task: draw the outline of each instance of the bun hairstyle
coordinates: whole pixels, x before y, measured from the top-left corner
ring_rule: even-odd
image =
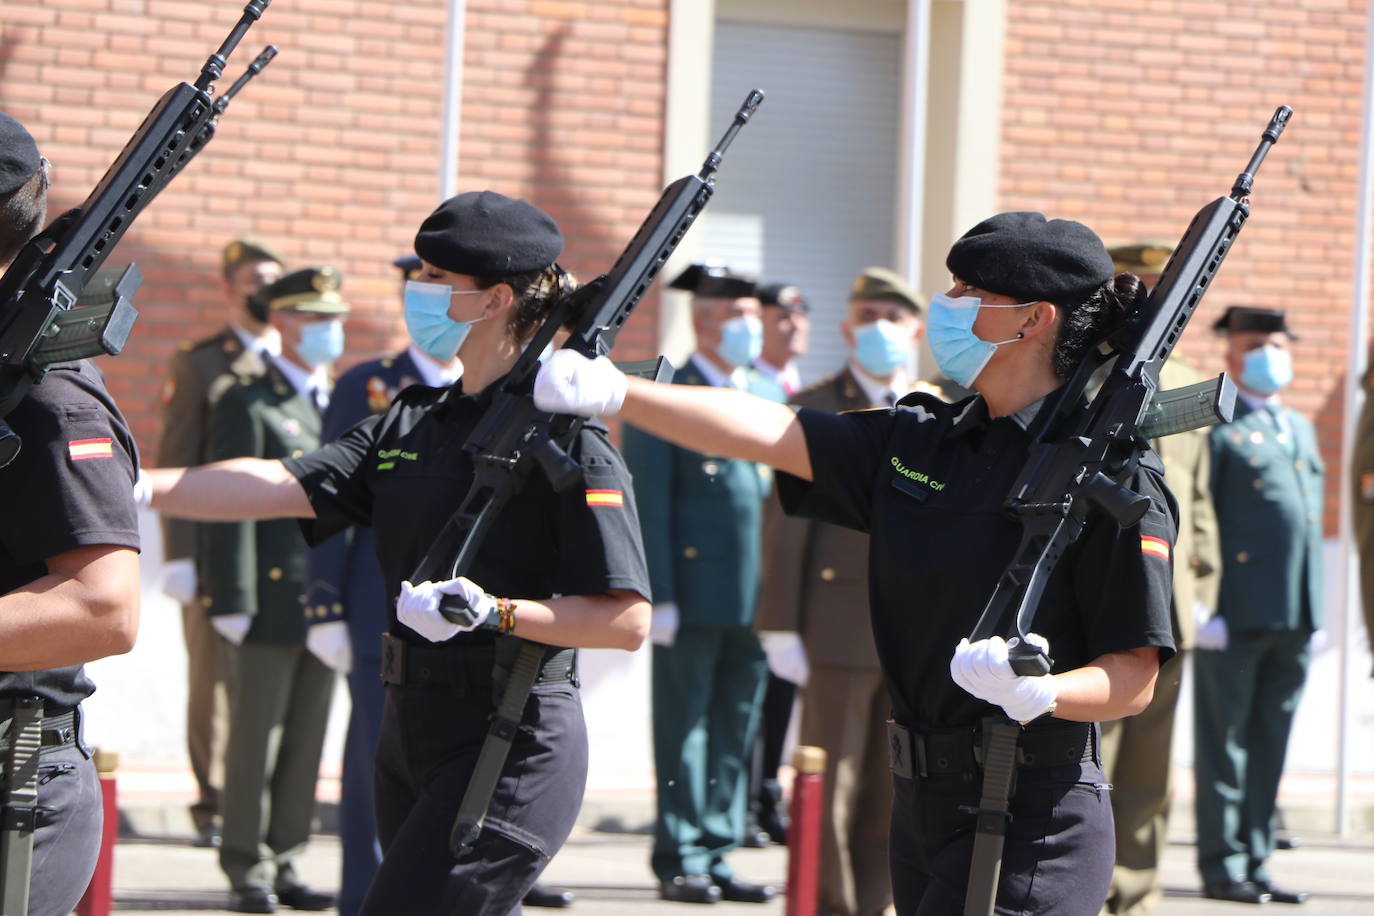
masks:
[[[514,293],[514,305],[507,323],[507,331],[517,343],[522,343],[530,337],[559,300],[571,294],[578,286],[576,278],[556,263],[544,268],[500,277],[474,277],[477,287],[484,290],[501,282],[508,285]]]
[[[1139,277],[1130,273],[1119,273],[1109,279],[1085,298],[1071,304],[1056,302],[1064,314],[1055,343],[1053,366],[1055,375],[1062,380],[1067,380],[1073,375],[1087,351],[1119,328],[1148,298],[1148,290]]]

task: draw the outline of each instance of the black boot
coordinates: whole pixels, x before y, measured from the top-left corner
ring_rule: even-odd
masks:
[[[757,797],[758,805],[758,825],[777,845],[785,845],[787,840],[788,818],[783,812],[781,784],[776,780],[763,780],[760,785]]]

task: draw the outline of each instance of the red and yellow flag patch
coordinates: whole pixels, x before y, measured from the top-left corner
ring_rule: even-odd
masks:
[[[624,503],[623,491],[618,489],[588,489],[586,493],[586,502],[588,506],[597,507],[623,507]]]
[[[1141,535],[1141,548],[1142,554],[1155,556],[1167,561],[1170,559],[1171,549],[1170,543],[1161,538],[1145,535]]]
[[[92,438],[90,439],[70,440],[68,446],[70,459],[74,461],[97,458],[113,458],[112,438]]]

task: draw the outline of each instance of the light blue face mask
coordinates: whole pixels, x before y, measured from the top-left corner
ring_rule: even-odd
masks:
[[[345,338],[342,319],[335,318],[330,320],[316,321],[305,324],[301,330],[301,337],[297,350],[298,355],[311,368],[335,361],[343,353]]]
[[[411,280],[405,285],[403,310],[406,326],[413,341],[422,351],[441,363],[446,363],[455,357],[474,324],[483,318],[465,322],[455,321],[447,315],[453,295],[476,295],[483,291],[456,291],[446,284],[429,283]]]
[[[855,348],[854,355],[860,366],[871,375],[884,379],[907,363],[911,356],[912,333],[909,329],[885,319],[879,320],[854,328]]]
[[[1245,354],[1240,381],[1247,388],[1260,394],[1271,395],[1288,385],[1294,378],[1291,354],[1287,350],[1271,345],[1267,345],[1249,351]]]
[[[934,356],[941,371],[956,383],[964,387],[971,387],[973,382],[1000,346],[1020,340],[1021,336],[1002,341],[984,341],[975,334],[972,328],[976,320],[979,308],[1018,308],[1031,303],[996,305],[985,304],[977,297],[968,296],[952,298],[943,293],[936,293],[931,298],[927,321],[927,336]]]
[[[742,315],[730,319],[721,326],[721,342],[717,350],[718,355],[729,364],[737,368],[751,365],[761,355],[763,344],[763,328],[761,320],[754,316]]]

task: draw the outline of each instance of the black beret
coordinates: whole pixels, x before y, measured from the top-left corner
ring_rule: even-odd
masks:
[[[980,222],[952,245],[945,264],[953,275],[968,285],[1024,302],[1047,301],[1074,305],[1115,275],[1113,262],[1099,237],[1082,223],[1066,220],[1047,220],[1040,212],[1005,212]]]
[[[7,114],[0,112],[0,195],[8,194],[23,186],[41,167],[41,157],[34,139],[21,123]]]
[[[786,311],[807,314],[810,310],[809,304],[802,295],[798,286],[790,284],[770,284],[757,286],[757,296],[762,306],[769,307],[779,307]]]
[[[548,268],[563,251],[563,237],[553,219],[532,204],[490,191],[463,193],[444,202],[424,220],[415,238],[414,247],[416,254],[427,262],[443,270],[476,277],[495,278]]]
[[[1214,330],[1220,332],[1244,332],[1249,331],[1265,333],[1285,333],[1297,340],[1286,324],[1286,316],[1284,310],[1253,307],[1231,306],[1225,312],[1213,325]]]
[[[422,263],[420,258],[414,254],[405,255],[393,260],[392,265],[400,270],[403,279],[408,280],[412,280],[418,278],[422,269]]]
[[[756,281],[752,278],[734,273],[722,265],[710,264],[692,264],[681,273],[669,284],[670,288],[687,291],[701,297],[734,299],[754,296],[756,292]]]
[[[259,301],[265,302],[270,309],[329,314],[347,314],[351,307],[338,293],[342,280],[340,273],[330,266],[300,268],[287,274],[253,294]]]

